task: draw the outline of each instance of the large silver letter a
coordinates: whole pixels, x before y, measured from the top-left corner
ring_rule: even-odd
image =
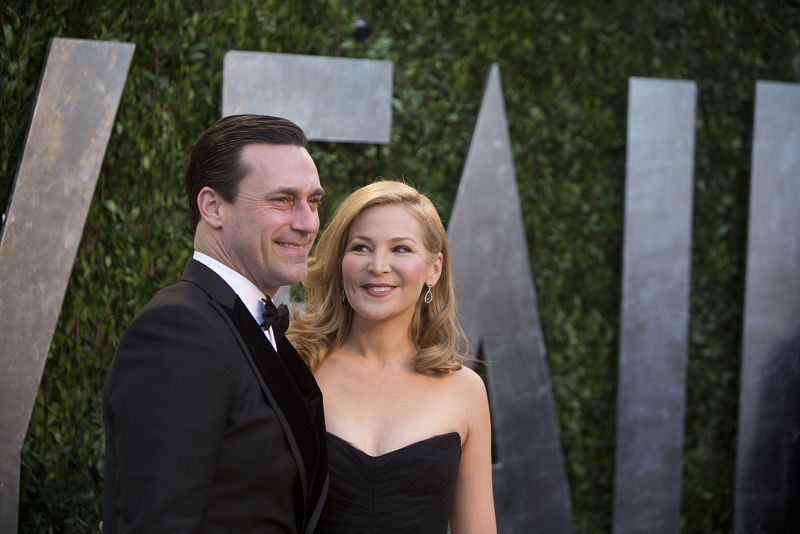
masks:
[[[449,227],[449,238],[460,317],[473,347],[481,346],[489,378],[489,389],[498,462],[494,470],[494,489],[499,531],[510,533],[566,533],[572,531],[571,504],[551,392],[535,292],[531,274],[498,67],[492,65]]]

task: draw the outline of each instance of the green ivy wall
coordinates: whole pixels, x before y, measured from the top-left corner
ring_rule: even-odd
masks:
[[[101,384],[119,338],[133,315],[158,288],[175,280],[192,249],[181,183],[186,154],[197,135],[220,115],[222,58],[231,49],[382,59],[394,61],[393,134],[389,146],[314,143],[312,151],[328,194],[323,220],[345,193],[378,177],[403,178],[429,192],[446,220],[451,210],[491,62],[500,64],[523,211],[578,532],[609,532],[612,522],[616,386],[621,271],[627,84],[630,76],[696,79],[698,90],[688,401],[682,498],[683,532],[729,532],[732,528],[737,403],[754,84],[759,79],[797,82],[800,77],[800,3],[761,0],[461,2],[426,0],[283,2],[267,0],[113,2],[56,0],[12,0],[0,6],[0,208],[7,203],[23,147],[49,39],[55,36],[133,42],[136,50],[60,317],[22,454],[20,532],[90,532],[100,515],[103,458]],[[358,14],[368,22],[373,33],[364,41],[354,39],[351,22]]]

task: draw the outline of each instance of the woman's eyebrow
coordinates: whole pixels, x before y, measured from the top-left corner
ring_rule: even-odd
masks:
[[[416,244],[419,244],[414,238],[410,237],[399,236],[395,237],[389,239],[389,242],[393,242],[410,241]],[[347,242],[357,239],[371,243],[375,242],[371,238],[361,235],[353,235]]]
[[[410,237],[405,237],[401,236],[399,237],[395,237],[391,239],[390,238],[390,242],[409,241],[413,242],[413,243],[417,244],[417,242],[414,238]]]

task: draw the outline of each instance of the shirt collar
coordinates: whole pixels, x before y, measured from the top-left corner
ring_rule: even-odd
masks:
[[[230,286],[245,305],[258,324],[261,324],[264,306],[261,300],[265,296],[253,283],[241,274],[215,259],[199,251],[194,251],[193,258],[211,269],[225,281]]]

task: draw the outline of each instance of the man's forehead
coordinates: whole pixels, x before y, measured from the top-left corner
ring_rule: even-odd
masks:
[[[259,143],[247,143],[241,149],[241,160],[253,163],[272,163],[279,164],[286,160],[306,160],[313,163],[313,160],[305,147],[299,145],[285,144]]]
[[[321,189],[317,168],[309,153],[304,147],[296,145],[278,145],[261,143],[246,144],[242,149],[240,161],[245,171],[245,177],[250,176],[254,178],[267,180],[266,186],[272,189],[291,189],[307,191],[311,189]]]

